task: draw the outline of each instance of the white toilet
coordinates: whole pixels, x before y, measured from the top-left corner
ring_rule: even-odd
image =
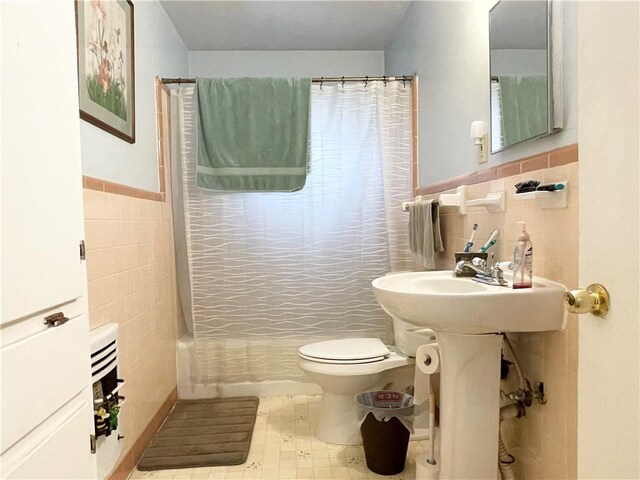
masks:
[[[361,443],[356,405],[353,399],[357,394],[366,391],[387,388],[402,390],[414,384],[415,359],[401,352],[393,346],[386,346],[379,338],[353,338],[347,339],[323,341],[306,345],[299,349],[299,367],[321,387],[323,394],[316,434],[319,439],[327,443],[351,445]],[[394,332],[397,339],[404,335],[397,328],[404,330],[409,324],[399,323],[394,320]],[[432,332],[426,329],[422,332]]]

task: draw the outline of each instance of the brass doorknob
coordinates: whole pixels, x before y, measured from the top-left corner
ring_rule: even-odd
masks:
[[[608,312],[610,301],[609,293],[603,285],[595,283],[590,285],[585,289],[579,289],[564,293],[564,301],[565,309],[571,313],[581,314],[586,313],[591,313],[597,316],[604,316]]]

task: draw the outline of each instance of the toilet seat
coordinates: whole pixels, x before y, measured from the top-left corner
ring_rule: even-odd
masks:
[[[398,367],[415,364],[415,359],[406,356],[393,350],[390,355],[378,361],[367,361],[359,363],[349,363],[321,362],[317,359],[309,360],[299,356],[298,361],[298,365],[304,372],[339,377],[351,377],[365,375],[374,375],[384,371]]]
[[[300,357],[306,360],[322,363],[335,364],[356,364],[369,363],[381,361],[388,357],[391,353],[385,344],[378,338],[352,338],[348,339],[331,340],[312,343],[300,347],[298,352]]]
[[[330,364],[343,365],[357,364],[377,362],[384,360],[386,357],[382,356],[364,359],[348,360],[336,360],[319,358],[311,357],[299,353],[299,357],[306,360],[314,362]]]

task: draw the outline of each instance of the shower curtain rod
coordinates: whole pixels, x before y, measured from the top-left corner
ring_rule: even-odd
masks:
[[[312,83],[317,83],[321,84],[326,83],[336,83],[357,82],[365,82],[365,84],[369,82],[378,81],[388,82],[395,81],[410,82],[414,79],[412,75],[406,76],[370,76],[350,77],[346,76],[340,77],[316,77],[312,78]],[[171,84],[194,83],[197,81],[192,78],[162,78],[161,80],[163,84]]]

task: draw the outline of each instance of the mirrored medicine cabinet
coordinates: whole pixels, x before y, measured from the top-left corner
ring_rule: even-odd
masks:
[[[491,141],[491,153],[495,153],[529,140],[554,133],[561,128],[562,116],[559,65],[561,61],[561,49],[553,43],[558,28],[553,23],[554,9],[560,8],[548,1],[541,0],[527,1],[500,0],[490,11],[489,18]]]

